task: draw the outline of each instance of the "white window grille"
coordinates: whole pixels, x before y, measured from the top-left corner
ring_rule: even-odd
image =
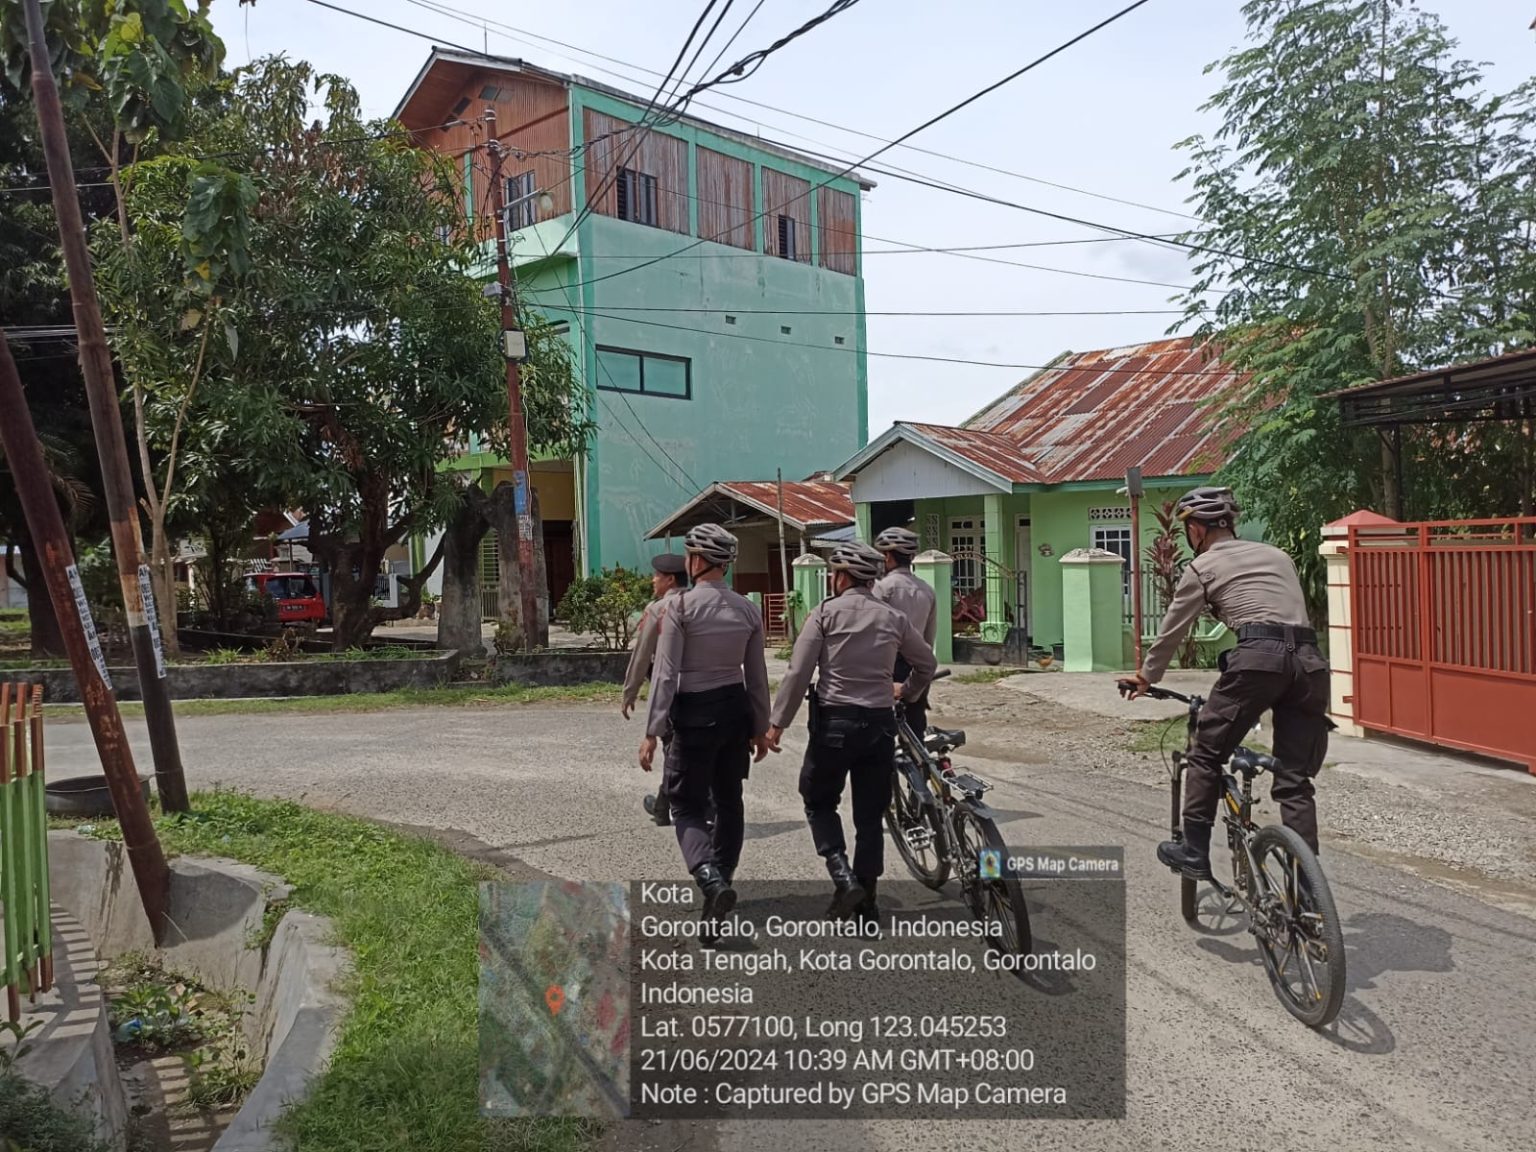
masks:
[[[967,593],[975,591],[983,586],[985,577],[984,565],[980,557],[985,556],[985,524],[982,518],[958,518],[950,522],[950,552],[954,557],[952,572],[952,587],[957,592]]]
[[[1091,522],[1118,521],[1130,521],[1130,511],[1127,506],[1113,506],[1091,507],[1088,512],[1088,517]]]
[[[1092,531],[1092,542],[1094,548],[1114,553],[1122,557],[1125,563],[1122,567],[1122,579],[1123,595],[1130,596],[1131,566],[1133,555],[1131,530],[1129,526],[1117,527],[1094,527]]]

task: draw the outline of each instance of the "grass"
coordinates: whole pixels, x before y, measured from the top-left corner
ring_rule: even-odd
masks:
[[[957,674],[952,677],[953,683],[973,685],[993,684],[1013,675],[1019,674],[1020,668],[990,667]]]
[[[307,1100],[284,1115],[281,1134],[305,1152],[381,1152],[398,1149],[431,1149],[435,1152],[581,1152],[597,1138],[597,1126],[579,1121],[486,1121],[478,1115],[478,882],[497,874],[429,842],[396,834],[364,820],[316,811],[291,803],[220,792],[194,795],[192,817],[160,817],[156,824],[167,851],[232,857],[283,877],[295,887],[291,903],[329,917],[355,963],[343,989],[352,1000],[332,1061]]]
[[[1170,752],[1184,745],[1184,726],[1187,722],[1186,717],[1182,714],[1174,718],[1167,720],[1133,722],[1125,743],[1126,750],[1134,753],[1156,755],[1164,751]],[[1267,742],[1251,735],[1241,743],[1254,751],[1268,754],[1272,749]]]
[[[599,702],[619,699],[621,686],[599,682],[567,686],[485,685],[452,685],[435,688],[408,688],[387,692],[329,696],[220,700],[188,700],[175,702],[174,710],[177,717],[270,714],[361,713],[402,709],[444,707],[501,707],[562,702]],[[76,705],[61,705],[48,707],[49,717],[83,716],[83,709]],[[124,702],[118,705],[123,716],[137,718],[143,715],[142,703]]]

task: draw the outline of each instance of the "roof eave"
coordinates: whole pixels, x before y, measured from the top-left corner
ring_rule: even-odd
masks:
[[[1014,481],[930,439],[907,424],[897,423],[878,439],[870,444],[835,473],[835,478],[842,481],[875,460],[899,440],[904,440],[1006,494],[1012,494],[1015,486]]]

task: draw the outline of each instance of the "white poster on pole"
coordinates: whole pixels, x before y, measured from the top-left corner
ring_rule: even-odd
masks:
[[[140,565],[138,569],[138,580],[146,621],[151,638],[158,679],[165,679],[166,673],[163,651],[163,647],[153,589],[152,569],[147,565]]]
[[[77,566],[72,564],[65,570],[75,598],[77,613],[80,619],[92,660],[101,678],[108,689],[112,689],[112,683]]]

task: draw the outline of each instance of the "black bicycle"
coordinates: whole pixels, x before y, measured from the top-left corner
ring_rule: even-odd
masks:
[[[1233,754],[1221,777],[1222,810],[1234,879],[1230,888],[1212,876],[1209,882],[1228,908],[1241,909],[1255,938],[1269,979],[1280,1001],[1293,1016],[1314,1029],[1324,1027],[1338,1016],[1345,992],[1345,953],[1342,929],[1330,889],[1317,857],[1297,833],[1282,825],[1255,826],[1252,817],[1254,777],[1277,766],[1275,758],[1241,746]],[[1182,843],[1181,797],[1184,767],[1204,699],[1152,686],[1145,693],[1153,699],[1178,701],[1188,706],[1186,748],[1172,752],[1170,768],[1172,837]],[[1198,880],[1181,873],[1181,916],[1191,924],[1199,922]],[[1135,689],[1134,681],[1121,681],[1122,695]]]
[[[1032,936],[1026,902],[1019,882],[1001,873],[983,878],[980,868],[982,849],[994,849],[1004,861],[1010,855],[996,824],[995,814],[981,797],[993,786],[971,773],[956,771],[949,754],[965,744],[965,731],[930,728],[920,739],[908,722],[905,709],[898,701],[896,775],[885,820],[894,845],[913,877],[931,889],[940,890],[953,874],[958,877],[963,898],[974,915],[985,921],[995,921],[1003,931],[987,934],[988,943],[1000,953],[1026,955],[1032,950]],[[949,674],[942,670],[935,679]]]

